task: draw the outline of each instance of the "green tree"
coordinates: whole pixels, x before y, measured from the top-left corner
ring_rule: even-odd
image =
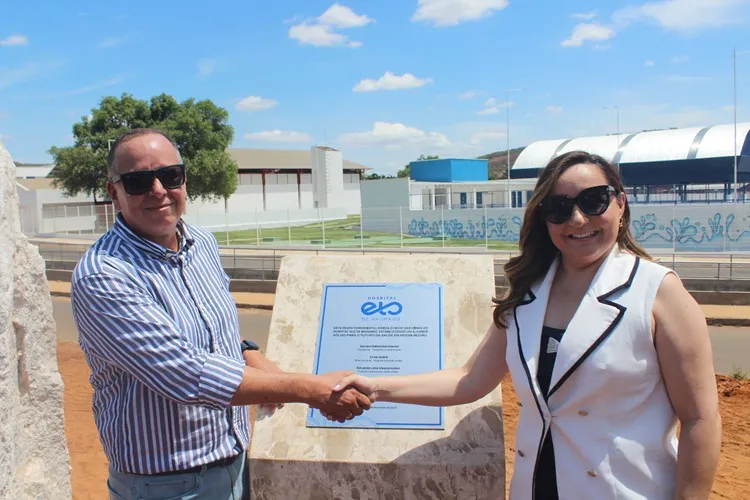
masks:
[[[406,177],[410,177],[410,164],[407,164],[405,167],[397,172],[397,177],[401,178]],[[417,160],[418,161],[439,159],[439,156],[433,155],[427,155],[421,154]]]
[[[106,196],[106,158],[110,143],[123,133],[133,128],[149,127],[157,129],[167,134],[177,145],[186,165],[188,180],[188,198],[192,200],[199,198],[208,201],[228,198],[237,189],[237,165],[226,151],[234,136],[234,130],[228,123],[228,111],[217,106],[209,100],[196,101],[189,99],[179,103],[171,96],[164,94],[153,97],[148,101],[135,99],[130,94],[123,94],[120,98],[109,96],[102,99],[98,107],[93,109],[90,117],[83,117],[80,122],[73,125],[74,147],[51,147],[49,151],[56,165],[53,183],[56,187],[62,189],[65,196],[74,196],[80,193],[101,198]]]

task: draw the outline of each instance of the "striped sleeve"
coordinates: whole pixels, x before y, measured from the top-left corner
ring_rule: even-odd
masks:
[[[87,354],[97,357],[129,373],[150,389],[168,399],[184,405],[202,405],[217,409],[227,408],[243,377],[244,363],[230,357],[200,349],[186,340],[175,323],[149,294],[132,281],[118,275],[98,273],[85,276],[74,283],[71,295],[73,310],[79,329],[79,341]]]

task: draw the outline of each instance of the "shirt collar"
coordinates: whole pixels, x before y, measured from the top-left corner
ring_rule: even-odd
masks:
[[[112,230],[119,236],[145,253],[152,256],[167,259],[185,253],[194,243],[194,239],[186,223],[181,218],[177,224],[177,228],[179,247],[178,251],[167,248],[162,245],[147,239],[135,233],[127,223],[121,213],[118,213],[115,220]]]

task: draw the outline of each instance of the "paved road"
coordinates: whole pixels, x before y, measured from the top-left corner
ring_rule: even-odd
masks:
[[[257,343],[264,349],[267,343],[268,332],[270,327],[271,315],[270,311],[258,310],[250,310],[244,309],[239,311],[240,327],[242,336]],[[57,327],[57,338],[62,341],[69,342],[77,342],[77,332],[73,318],[71,304],[69,298],[57,297],[52,297],[53,305],[53,312]]]
[[[715,367],[718,373],[727,374],[737,367],[750,372],[750,328],[744,327],[709,327],[714,353]],[[262,310],[251,310],[241,309],[239,313],[241,333],[247,338],[256,342],[265,350],[271,319],[271,312]],[[62,341],[75,342],[77,338],[77,334],[74,323],[69,298],[53,297],[54,316],[57,326],[58,339]]]

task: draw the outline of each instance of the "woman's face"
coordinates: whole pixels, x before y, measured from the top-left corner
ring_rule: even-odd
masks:
[[[605,256],[616,242],[625,205],[625,193],[616,195],[612,192],[607,193],[608,181],[604,173],[598,166],[589,164],[578,164],[566,170],[558,179],[548,200],[550,205],[558,215],[557,224],[547,220],[546,224],[552,242],[559,250],[567,266],[578,267],[585,267],[595,263]],[[570,217],[563,221],[567,212],[565,209],[566,201],[561,198],[554,198],[560,196],[574,198],[580,196],[579,201],[584,207],[584,211],[578,204],[574,204]],[[592,215],[600,211],[601,215]]]

